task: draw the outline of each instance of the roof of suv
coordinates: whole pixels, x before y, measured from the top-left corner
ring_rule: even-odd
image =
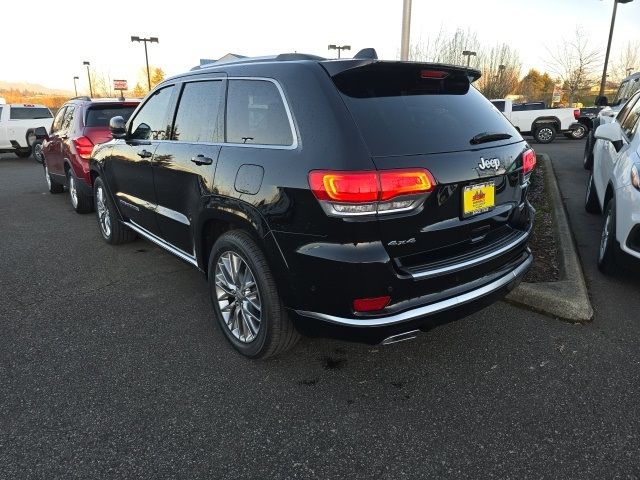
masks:
[[[112,103],[139,103],[142,99],[134,98],[124,98],[126,99],[118,98],[92,98],[88,96],[79,96],[70,99],[67,103],[78,103],[89,104]]]
[[[315,55],[300,53],[285,53],[276,55],[256,57],[244,57],[237,55],[226,55],[217,61],[209,62],[193,67],[190,71],[168,78],[170,80],[192,74],[219,71],[221,67],[225,69],[229,67],[238,67],[262,64],[277,64],[283,62],[319,63],[332,77],[344,71],[370,64],[421,64],[449,69],[455,69],[466,73],[472,83],[481,76],[481,71],[462,66],[422,62],[394,61],[379,60],[374,48],[366,48],[359,51],[353,58],[339,59],[329,59]]]

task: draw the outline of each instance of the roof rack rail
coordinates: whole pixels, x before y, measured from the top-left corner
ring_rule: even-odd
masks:
[[[80,100],[91,101],[92,99],[88,96],[84,95],[86,96],[79,96],[73,97],[69,100]]]

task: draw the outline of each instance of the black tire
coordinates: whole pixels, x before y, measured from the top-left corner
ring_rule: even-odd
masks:
[[[79,190],[78,191],[77,184],[78,180],[74,176],[70,169],[67,175],[68,181],[69,195],[72,206],[77,213],[82,214],[91,213],[94,207],[93,202],[93,196],[86,195]]]
[[[32,151],[34,159],[39,163],[42,164],[44,163],[44,154],[41,140],[36,140],[34,144],[33,143]]]
[[[593,130],[588,133],[583,156],[583,166],[585,170],[591,170],[593,166],[593,151],[595,143],[594,135]]]
[[[18,149],[14,152],[18,158],[29,158],[31,155],[31,149],[29,148],[25,148],[27,149]]]
[[[53,194],[58,194],[64,192],[64,186],[58,183],[52,179],[45,161],[43,167],[45,176],[45,180],[48,188],[48,191]]]
[[[275,281],[263,252],[249,234],[240,230],[234,230],[225,233],[218,238],[211,250],[208,265],[208,278],[215,319],[218,325],[232,345],[243,355],[250,358],[267,358],[281,353],[293,347],[300,337],[285,309],[280,298]],[[224,255],[236,254],[244,263],[255,280],[260,308],[259,326],[252,341],[245,342],[235,337],[223,316],[216,291],[216,271],[219,259]],[[231,304],[243,298],[229,293],[227,302]],[[242,319],[245,315],[241,310]]]
[[[585,210],[589,213],[597,214],[600,213],[600,207],[594,183],[593,172],[591,172],[587,183],[585,197]]]
[[[103,182],[101,178],[97,177],[94,182],[94,200],[99,229],[105,241],[110,244],[117,245],[131,242],[136,239],[136,233],[127,227],[119,221],[115,208],[107,193]],[[108,219],[109,228],[107,229],[105,224],[102,223]],[[102,209],[104,206],[104,212]]]
[[[613,275],[618,269],[618,259],[620,256],[620,248],[616,236],[616,215],[615,198],[611,198],[606,205],[604,209],[604,216],[603,227],[600,245],[598,252],[598,267],[601,272],[608,275]]]
[[[538,143],[545,144],[551,143],[555,139],[557,134],[555,126],[551,124],[542,124],[536,126],[533,134],[534,138]]]

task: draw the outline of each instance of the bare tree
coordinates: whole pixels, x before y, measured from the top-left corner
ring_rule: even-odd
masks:
[[[611,71],[611,80],[614,82],[619,83],[631,73],[635,72],[640,70],[640,41],[629,41],[624,48],[621,50],[618,58],[612,66]]]
[[[476,86],[487,98],[503,98],[514,91],[517,87],[520,79],[521,65],[519,54],[513,48],[506,44],[497,44],[480,57],[481,64],[480,68],[482,72],[481,78],[477,81]]]
[[[98,72],[92,69],[93,70],[92,77],[92,81],[94,93],[94,97],[112,98],[116,96],[113,89],[113,84],[110,72]]]
[[[467,65],[467,58],[463,55],[463,51],[468,50],[475,51],[480,56],[481,46],[476,33],[470,30],[457,29],[454,33],[450,33],[442,28],[435,36],[428,38],[425,42],[420,41],[410,47],[409,58],[411,60],[442,63],[457,65]]]
[[[589,45],[589,37],[582,31],[580,27],[576,27],[575,36],[572,40],[563,40],[554,53],[547,48],[550,58],[548,64],[550,69],[559,76],[567,95],[569,103],[573,103],[580,93],[590,89],[597,81],[597,76],[600,65],[600,54]]]

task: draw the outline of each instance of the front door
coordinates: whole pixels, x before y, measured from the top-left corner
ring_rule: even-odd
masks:
[[[155,235],[160,232],[155,218],[157,205],[153,177],[152,165],[154,153],[160,144],[167,140],[170,128],[170,113],[174,86],[167,86],[156,91],[148,98],[129,123],[127,139],[115,142],[105,173],[107,177],[119,209],[125,219]]]

